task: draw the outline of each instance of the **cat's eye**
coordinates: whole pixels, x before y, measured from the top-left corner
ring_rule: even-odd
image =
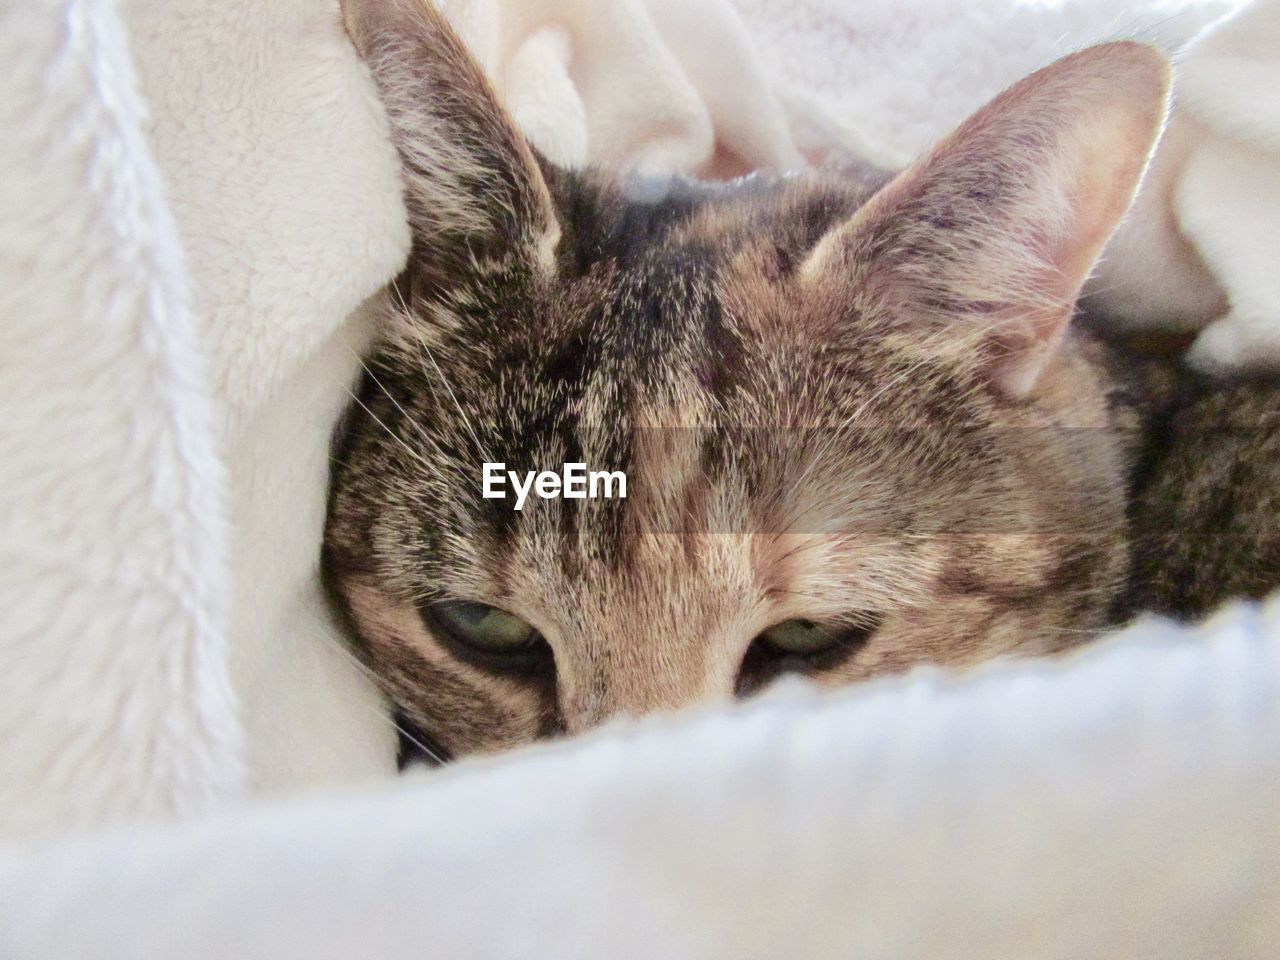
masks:
[[[826,626],[807,619],[792,619],[774,625],[760,635],[759,640],[780,652],[800,656],[809,656],[819,654],[840,644],[848,632],[845,628]]]
[[[846,622],[823,622],[802,618],[786,620],[773,625],[757,636],[749,648],[741,666],[737,687],[739,695],[751,693],[778,676],[788,672],[812,673],[833,668],[855,654],[870,640],[879,624],[879,618],[867,613]]]
[[[490,657],[522,657],[544,645],[541,636],[533,626],[515,615],[486,604],[462,601],[442,601],[426,605],[423,609],[424,617],[437,636],[469,651]]]

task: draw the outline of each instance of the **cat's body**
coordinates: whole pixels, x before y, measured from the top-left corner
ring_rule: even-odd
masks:
[[[1163,115],[1167,78],[1157,55],[1133,44],[1087,51],[1016,87],[889,185],[820,172],[713,187],[673,183],[636,188],[540,166],[438,15],[416,0],[347,2],[347,26],[375,72],[404,161],[416,249],[385,305],[385,328],[338,452],[325,553],[326,567],[372,667],[403,714],[451,753],[491,750],[633,714],[747,693],[790,670],[836,685],[930,661],[965,666],[999,654],[1053,653],[1088,639],[1132,605],[1170,609],[1265,585],[1276,564],[1275,513],[1258,530],[1251,570],[1237,571],[1210,547],[1193,557],[1161,538],[1164,511],[1202,507],[1177,502],[1185,466],[1150,443],[1158,424],[1189,417],[1188,436],[1225,411],[1262,426],[1269,452],[1280,446],[1280,403],[1262,390],[1255,419],[1232,400],[1136,387],[1159,378],[1066,326],[1081,282],[1132,194]],[[500,461],[521,472],[579,462],[628,476],[627,500],[540,500],[522,510],[480,496],[481,464]],[[1251,487],[1280,479],[1280,455],[1251,459],[1233,450]]]
[[[1119,347],[1107,359],[1115,430],[1133,433],[1128,457],[1130,563],[1127,584],[1117,600],[1112,619],[1118,623],[1143,612],[1180,618],[1197,618],[1233,598],[1259,599],[1280,586],[1280,378],[1257,376],[1231,381],[1209,379],[1190,370],[1180,358],[1160,360]]]

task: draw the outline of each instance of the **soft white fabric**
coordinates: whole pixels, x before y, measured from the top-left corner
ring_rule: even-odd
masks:
[[[1280,76],[1280,0],[1259,0],[1197,37],[1179,59],[1176,109],[1146,184],[1126,226],[1112,243],[1094,284],[1096,305],[1126,328],[1201,331],[1190,349],[1188,361],[1209,373],[1280,370],[1280,251],[1280,111],[1274,89]]]
[[[0,635],[0,832],[10,834],[207,807],[252,789],[389,774],[395,740],[370,683],[355,669],[321,597],[317,572],[331,431],[356,374],[367,331],[347,315],[400,267],[408,242],[396,161],[373,90],[338,21],[336,4],[311,0],[207,4],[196,0],[33,2],[4,4],[0,48],[7,75],[0,96],[0,406],[6,418],[0,449],[2,631]]]
[[[1280,103],[1276,88],[1280,78],[1280,0],[1261,0],[1198,41],[1185,60],[1181,79],[1182,121],[1202,134],[1174,188],[1173,208],[1178,223],[1226,293],[1228,312],[1202,331],[1191,351],[1191,361],[1208,370],[1280,369],[1280,236]]]
[[[126,0],[121,4],[152,115],[149,133],[186,253],[203,346],[207,353],[220,450],[227,465],[233,607],[228,628],[231,672],[245,727],[251,785],[256,791],[390,773],[395,741],[374,690],[354,667],[321,594],[317,573],[333,425],[348,401],[368,332],[350,313],[400,268],[409,245],[395,155],[387,139],[381,109],[339,22],[336,4],[309,0],[224,0]]]
[[[39,960],[93,957],[103,960],[401,960],[406,957],[652,960],[803,958],[810,960],[1070,960],[1106,958],[1274,960],[1280,940],[1280,602],[1265,611],[1231,610],[1198,634],[1148,624],[1067,664],[1004,664],[959,683],[931,671],[821,698],[796,688],[742,709],[621,729],[344,798],[280,805],[175,829],[123,832],[0,858],[0,956]]]
[[[316,578],[330,434],[369,332],[352,310],[398,270],[408,244],[395,160],[372,87],[340,29],[335,0],[117,0],[17,0],[1,8],[0,59],[8,69],[0,97],[0,401],[7,416],[0,455],[4,619],[0,631],[0,833],[14,834],[204,808],[244,793],[381,776],[392,769],[392,733],[377,697],[342,646]],[[1176,44],[1222,12],[1228,3],[1148,0],[1120,20],[1103,0],[1015,6],[996,0],[966,4],[758,0],[446,0],[446,7],[484,60],[516,114],[553,157],[722,175],[756,165],[779,169],[837,146],[889,164],[930,139],[1010,79],[1070,48],[1107,35],[1160,33]],[[1202,44],[1207,67],[1188,80],[1187,110],[1207,115],[1243,88],[1230,82],[1244,63],[1266,73],[1268,49],[1241,58],[1217,39]],[[1223,134],[1247,139],[1269,113],[1246,97],[1221,113]],[[1188,164],[1178,184],[1214,179],[1212,163]]]
[[[734,173],[756,168],[782,170],[802,162],[792,143],[781,103],[773,93],[742,22],[729,0],[613,0],[603,3],[580,0],[441,0],[440,4],[488,72],[509,110],[546,156],[565,166],[592,164],[658,173],[728,173],[717,161],[717,148],[732,156]]]
[[[214,447],[212,398],[177,233],[143,130],[144,111],[114,4],[103,0],[0,5],[0,317],[0,736],[0,836],[88,826],[129,816],[193,813],[240,792],[243,747],[225,666],[229,591],[225,472]]]

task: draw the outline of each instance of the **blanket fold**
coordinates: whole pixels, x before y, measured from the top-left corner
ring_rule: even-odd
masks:
[[[718,958],[1077,960],[1082,957],[1270,960],[1280,932],[1280,601],[1265,609],[1231,609],[1189,635],[1150,623],[1058,666],[1001,664],[959,682],[931,670],[825,696],[795,686],[738,709],[649,722],[384,787],[161,830],[130,830],[0,858],[0,955],[39,960],[92,956],[102,959],[393,960],[415,955],[630,960]]]

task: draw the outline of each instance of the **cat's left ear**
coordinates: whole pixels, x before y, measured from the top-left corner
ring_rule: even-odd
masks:
[[[406,199],[414,241],[412,256],[420,263],[442,271],[463,270],[516,258],[516,264],[544,271],[551,270],[554,248],[560,233],[550,192],[533,150],[501,104],[481,68],[431,0],[341,0],[342,15],[347,32],[370,69],[391,126],[391,134],[402,163]]]
[[[801,269],[804,283],[848,290],[873,309],[888,309],[955,350],[978,351],[999,391],[1014,398],[1029,394],[1060,341],[1081,290],[1102,249],[1132,201],[1167,115],[1170,82],[1167,60],[1151,46],[1122,41],[1090,48],[1062,59],[1009,88],[879,192],[855,216],[822,238]]]

